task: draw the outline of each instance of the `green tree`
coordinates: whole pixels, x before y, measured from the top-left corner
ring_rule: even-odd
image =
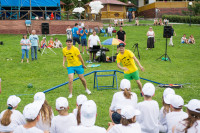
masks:
[[[188,5],[188,10],[190,11],[184,13],[188,15],[189,15],[191,10],[193,16],[194,15],[195,16],[200,15],[200,0],[195,0],[192,2],[192,6]]]

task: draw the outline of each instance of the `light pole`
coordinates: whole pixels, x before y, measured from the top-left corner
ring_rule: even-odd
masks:
[[[81,7],[81,1],[83,0],[78,0],[78,6]],[[81,20],[81,13],[79,13],[79,20]]]
[[[190,9],[189,7],[190,11],[190,22],[189,26],[191,26],[191,18],[192,12],[191,8],[193,3],[191,2],[189,2]]]

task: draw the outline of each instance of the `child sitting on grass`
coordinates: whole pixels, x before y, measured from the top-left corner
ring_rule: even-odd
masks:
[[[184,34],[182,38],[181,37],[181,41],[182,45],[184,43],[186,43],[187,45],[188,41],[185,34]]]
[[[68,101],[67,99],[63,97],[60,97],[56,99],[56,110],[58,111],[59,115],[54,117],[52,120],[51,124],[50,133],[69,133],[65,131],[69,129],[69,128],[73,126],[77,126],[77,123],[75,115],[72,113],[68,113],[69,107]]]
[[[141,115],[140,115],[136,118],[141,127],[142,133],[159,133],[158,121],[159,115],[159,106],[157,101],[153,100],[152,99],[155,93],[155,88],[153,84],[151,83],[147,83],[143,86],[142,90],[144,97],[144,101],[139,103],[138,103],[137,107],[138,109],[141,113]]]
[[[195,44],[195,40],[193,36],[194,35],[190,35],[188,42],[190,44]]]

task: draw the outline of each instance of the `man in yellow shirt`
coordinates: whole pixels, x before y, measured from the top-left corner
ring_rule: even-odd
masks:
[[[67,61],[67,66],[69,82],[69,90],[70,94],[69,94],[68,98],[72,98],[72,93],[73,85],[72,87],[74,74],[75,72],[77,73],[79,77],[82,82],[82,83],[85,88],[85,92],[86,90],[87,94],[91,94],[90,90],[87,87],[86,81],[83,74],[84,72],[84,68],[86,68],[86,67],[83,60],[81,55],[79,49],[72,45],[72,39],[67,39],[66,42],[67,47],[63,48],[63,67],[66,68],[65,65],[66,59]]]
[[[120,52],[117,56],[117,64],[118,68],[122,69],[123,71],[124,69],[124,78],[130,80],[131,80],[135,79],[141,92],[141,97],[142,95],[142,85],[140,81],[138,68],[137,67],[135,63],[135,61],[143,72],[144,70],[144,69],[137,58],[135,56],[130,50],[126,50],[125,48],[125,44],[124,43],[120,43],[119,46]],[[120,61],[122,63],[123,67],[120,65]]]

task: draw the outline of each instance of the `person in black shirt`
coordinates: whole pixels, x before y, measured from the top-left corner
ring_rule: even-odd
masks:
[[[122,26],[120,26],[120,30],[117,32],[116,37],[118,39],[124,42],[125,44],[126,38],[126,32],[124,31],[123,30]],[[117,54],[119,50],[119,46],[117,46]]]

